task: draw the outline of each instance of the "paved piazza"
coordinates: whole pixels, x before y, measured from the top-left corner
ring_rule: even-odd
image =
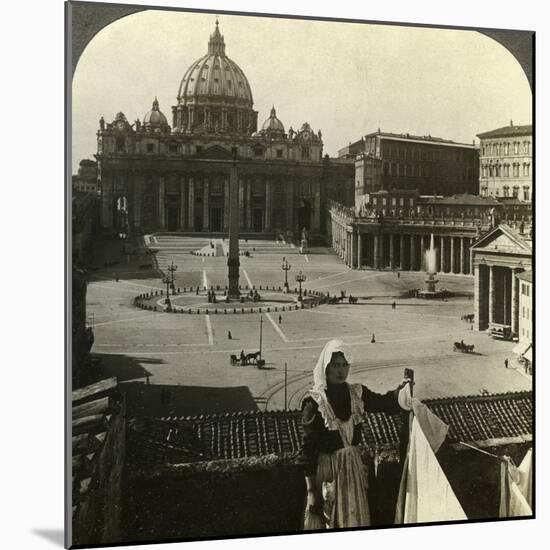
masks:
[[[210,239],[155,234],[149,245],[156,253],[123,255],[120,243],[112,241],[102,245],[94,260],[95,269],[88,287],[88,320],[94,325],[95,341],[93,350],[104,373],[117,376],[131,388],[146,388],[151,392],[170,385],[174,394],[169,409],[188,413],[226,410],[279,409],[284,407],[284,366],[288,365],[287,403],[289,408],[298,408],[300,398],[312,382],[311,373],[321,349],[329,338],[340,337],[349,345],[352,355],[352,381],[363,382],[375,391],[388,391],[400,382],[405,366],[415,370],[415,393],[420,399],[531,389],[531,379],[515,368],[504,369],[505,357],[513,364],[513,343],[493,340],[483,333],[472,332],[470,323],[461,321],[461,316],[473,312],[473,278],[460,275],[439,275],[439,287],[455,291],[459,296],[445,302],[399,297],[409,288],[423,288],[424,273],[380,271],[350,271],[330,249],[320,248],[301,256],[296,248],[270,241],[242,241],[240,251],[249,251],[251,257],[241,256],[241,285],[281,286],[284,280],[281,264],[284,255],[290,263],[289,283],[295,287],[294,276],[301,270],[307,277],[304,288],[339,294],[341,290],[360,298],[357,304],[328,305],[296,311],[263,313],[262,350],[266,365],[264,369],[230,365],[230,355],[258,351],[261,314],[175,314],[140,310],[133,305],[134,296],[163,288],[162,271],[173,261],[178,267],[175,276],[175,287],[220,285],[222,289],[226,283],[226,257],[195,256],[189,252],[209,248]],[[453,341],[462,340],[475,344],[476,355],[453,352]],[[214,249],[224,243],[216,240]]]

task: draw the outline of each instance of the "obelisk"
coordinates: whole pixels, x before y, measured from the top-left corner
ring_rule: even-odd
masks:
[[[230,169],[230,179],[229,183],[230,205],[229,228],[229,255],[227,264],[228,266],[228,297],[231,299],[240,299],[239,282],[239,215],[238,192],[238,182],[237,163],[233,162]]]

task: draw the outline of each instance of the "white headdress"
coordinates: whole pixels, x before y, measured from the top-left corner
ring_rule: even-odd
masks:
[[[326,377],[326,371],[327,367],[331,362],[333,354],[339,352],[343,355],[347,362],[350,363],[351,359],[349,351],[345,349],[343,341],[339,339],[334,339],[327,342],[320,355],[313,372],[313,388],[304,396],[313,398],[317,404],[325,425],[330,430],[334,430],[338,429],[338,420],[335,415],[333,410],[328,401],[326,393],[327,384]],[[351,384],[350,387],[352,394],[352,414],[354,425],[362,422],[363,406],[361,399],[362,388],[360,384]]]

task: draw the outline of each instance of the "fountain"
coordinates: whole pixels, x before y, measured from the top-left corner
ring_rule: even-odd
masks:
[[[436,285],[439,281],[435,278],[436,274],[436,250],[434,246],[434,236],[432,232],[430,240],[430,248],[425,253],[425,264],[428,277],[425,281],[426,283],[426,289],[418,291],[418,296],[428,299],[441,298],[449,296],[449,292],[445,290],[437,290]]]

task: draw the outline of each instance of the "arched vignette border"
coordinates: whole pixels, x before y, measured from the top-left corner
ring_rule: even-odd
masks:
[[[152,10],[222,14],[261,17],[360,23],[397,26],[404,26],[476,31],[493,39],[509,51],[519,63],[533,92],[534,31],[494,29],[441,25],[360,20],[353,19],[258,13],[223,10],[215,10],[151,6],[143,6],[73,1],[69,1],[66,5],[66,31],[71,51],[67,52],[67,59],[71,61],[73,75],[81,55],[87,45],[98,32],[113,22],[126,16],[143,11]]]

